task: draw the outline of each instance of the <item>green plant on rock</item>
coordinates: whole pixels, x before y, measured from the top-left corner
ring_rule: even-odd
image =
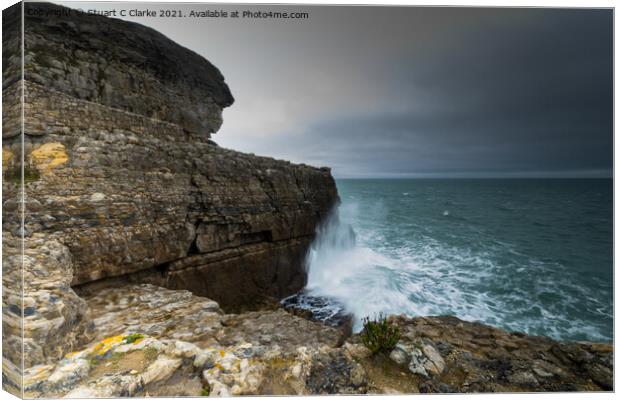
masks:
[[[126,344],[130,344],[135,342],[139,340],[144,338],[144,335],[143,335],[139,333],[133,333],[131,334],[126,336],[123,340],[124,340]]]
[[[361,342],[370,350],[372,354],[386,353],[394,349],[400,337],[400,332],[399,327],[388,322],[387,318],[382,313],[377,318],[372,320],[368,317],[363,319],[363,329],[361,333]]]
[[[209,384],[208,383],[202,388],[201,392],[201,396],[209,396],[210,394],[210,389],[211,389]]]

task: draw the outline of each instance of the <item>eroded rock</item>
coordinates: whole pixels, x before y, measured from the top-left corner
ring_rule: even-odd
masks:
[[[24,31],[24,76],[22,81],[20,4],[3,12],[3,95],[3,235],[6,255],[3,304],[7,387],[17,388],[22,356],[26,368],[58,360],[62,355],[91,340],[88,327],[93,323],[82,298],[128,283],[151,283],[174,289],[186,289],[213,299],[229,310],[247,308],[259,302],[274,301],[300,290],[305,284],[304,256],[318,226],[338,200],[335,184],[329,169],[306,166],[215,147],[209,137],[222,125],[222,110],[234,101],[220,71],[203,57],[178,45],[150,28],[121,20],[76,14],[61,6],[43,3],[26,3],[24,8],[43,12],[26,12]],[[160,329],[177,330],[164,322],[165,308],[162,304],[159,322],[143,329],[144,334],[161,335]],[[123,318],[123,311],[108,310],[108,318],[124,320],[128,330],[132,322]],[[201,332],[185,331],[174,336],[179,340],[200,336]],[[27,253],[22,266],[19,239],[25,236]],[[29,286],[21,288],[22,271]],[[24,116],[22,137],[22,90]]]
[[[174,291],[147,284],[107,290],[88,299],[95,325],[95,340],[82,350],[68,354],[57,363],[34,366],[26,370],[26,390],[30,396],[95,397],[150,395],[200,395],[207,387],[212,395],[273,394],[297,393],[302,394],[323,393],[336,390],[351,393],[364,392],[364,372],[348,352],[336,346],[340,339],[340,332],[336,329],[297,317],[283,310],[254,312],[237,315],[225,315],[213,301],[195,296],[186,291]],[[341,365],[346,371],[346,375],[338,375]]]
[[[421,317],[412,319],[401,316],[389,319],[400,326],[401,338],[390,358],[421,378],[420,390],[426,392],[470,392],[525,391],[612,390],[613,346],[604,344],[582,343],[561,343],[545,337],[531,336],[520,333],[512,333],[480,323],[463,321],[454,317]]]
[[[317,394],[499,392],[528,391],[612,390],[612,345],[585,343],[559,343],[550,339],[509,332],[481,324],[463,321],[453,317],[390,317],[391,322],[399,325],[402,337],[391,354],[372,355],[360,342],[358,333],[339,345],[339,331],[335,328],[295,316],[283,310],[270,310],[240,314],[224,314],[213,301],[195,296],[186,291],[175,291],[147,284],[109,290],[87,300],[93,313],[96,339],[80,351],[68,354],[57,363],[33,366],[26,370],[27,394],[33,396],[81,397],[199,395],[209,392],[213,396],[249,395],[304,395]]]
[[[85,344],[92,339],[93,325],[86,302],[75,294],[70,285],[73,269],[72,259],[68,249],[60,243],[37,233],[23,239],[24,251],[22,257],[21,248],[22,240],[6,233],[3,236],[3,312],[5,357],[7,361],[19,366],[22,361],[21,345],[23,340],[24,351],[23,362],[26,368],[46,361],[55,360]],[[21,291],[23,281],[23,298]]]

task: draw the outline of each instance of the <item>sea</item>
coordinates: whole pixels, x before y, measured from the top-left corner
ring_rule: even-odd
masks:
[[[363,317],[375,318],[382,314],[405,314],[409,316],[452,315],[468,321],[479,321],[509,330],[547,336],[560,340],[583,340],[609,342],[613,340],[613,181],[609,179],[346,179],[336,180],[341,202],[326,222],[318,228],[317,237],[307,256],[308,282],[305,295],[329,301],[307,302],[307,307],[320,307],[319,314],[328,315],[344,311],[354,316],[354,330],[361,330]]]

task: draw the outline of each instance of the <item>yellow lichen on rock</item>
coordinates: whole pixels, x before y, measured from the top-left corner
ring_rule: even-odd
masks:
[[[2,169],[4,172],[7,168],[7,167],[11,162],[13,160],[14,156],[13,152],[12,152],[4,147],[2,149]]]
[[[109,337],[102,340],[94,347],[93,352],[96,355],[102,356],[109,350],[117,344],[121,343],[126,338],[122,334],[117,336]]]
[[[67,162],[69,158],[64,145],[57,142],[53,142],[49,143],[45,143],[31,152],[30,157],[31,161],[35,164],[36,168],[42,173],[49,173],[55,168]]]

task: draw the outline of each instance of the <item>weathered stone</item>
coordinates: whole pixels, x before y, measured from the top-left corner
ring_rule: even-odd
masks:
[[[411,372],[427,378],[440,375],[443,371],[445,367],[445,363],[443,359],[432,343],[428,341],[418,340],[412,342],[399,342],[391,352],[389,356],[393,361],[400,365],[406,366]]]
[[[545,338],[516,335],[480,324],[461,321],[452,317],[391,318],[392,323],[398,324],[403,334],[390,359],[382,355],[373,355],[359,343],[359,335],[354,335],[338,348],[338,329],[300,318],[282,310],[252,312],[236,315],[224,315],[215,302],[188,293],[144,284],[106,290],[97,296],[88,299],[95,323],[95,340],[79,352],[68,354],[58,363],[31,367],[26,370],[27,394],[31,396],[84,397],[155,395],[200,395],[207,386],[211,395],[224,396],[234,395],[360,393],[465,392],[516,391],[609,390],[584,373],[610,362],[611,346],[585,343],[562,345]],[[486,347],[476,345],[478,350],[472,351],[473,340],[484,336],[491,331],[490,346],[494,348],[496,339],[512,343],[520,350],[502,353],[499,359],[489,358]],[[572,358],[583,351],[589,353],[585,360],[592,366],[586,370],[573,364]],[[441,344],[454,335],[469,339],[450,347]],[[611,370],[599,369],[600,379],[611,383]],[[436,339],[430,339],[426,329],[432,330]]]
[[[207,135],[217,131],[222,122],[221,109],[233,103],[233,98],[218,69],[199,55],[175,43],[155,30],[137,24],[101,16],[81,14],[71,9],[43,3],[25,3],[25,54],[24,67],[26,79],[78,98],[181,125],[189,132]],[[18,73],[19,60],[13,60],[4,72],[4,81]],[[15,12],[6,16],[7,20],[18,17]]]
[[[500,329],[474,322],[466,322],[454,317],[420,317],[411,319],[404,316],[392,316],[389,320],[400,327],[401,339],[390,355],[391,360],[423,378],[419,391],[434,392],[546,391],[587,390],[609,390],[613,387],[611,359],[613,349],[612,345],[585,343],[559,343],[548,338],[507,332]]]
[[[256,346],[279,346],[283,352],[294,352],[299,346],[316,347],[321,345],[336,346],[341,342],[341,333],[338,329],[330,327],[292,315],[280,309],[273,311],[267,311],[249,312],[237,315],[228,315],[223,318],[224,327],[217,337],[219,342],[223,344],[228,344],[244,342],[251,343]]]
[[[337,201],[336,187],[329,170],[235,152],[211,145],[209,137],[222,123],[221,110],[234,102],[220,72],[204,58],[178,45],[153,30],[133,23],[103,17],[78,15],[54,4],[26,3],[25,8],[45,10],[46,16],[27,14],[24,28],[25,80],[21,81],[19,6],[5,11],[3,95],[3,181],[5,269],[3,308],[6,326],[4,339],[7,377],[24,356],[26,367],[54,360],[90,340],[88,311],[81,297],[127,283],[151,283],[175,289],[187,289],[220,302],[226,309],[239,309],[291,295],[305,285],[304,256],[318,225]],[[26,236],[27,256],[21,264],[19,236]],[[24,93],[24,146],[21,135],[22,89]],[[20,273],[30,279],[23,299]],[[144,330],[154,336],[165,323]]]
[[[367,392],[367,378],[364,371],[360,365],[356,363],[340,350],[335,350],[327,352],[319,352],[313,356],[310,373],[306,379],[306,384],[312,394],[359,394]]]
[[[164,356],[159,356],[155,362],[148,367],[146,371],[141,374],[141,378],[145,385],[147,385],[155,382],[164,381],[170,378],[175,371],[181,366],[181,359],[175,358],[171,358]]]
[[[297,317],[283,310],[254,312],[238,315],[224,315],[214,301],[194,296],[186,291],[173,291],[151,285],[144,284],[114,289],[107,289],[98,295],[88,299],[95,324],[95,340],[79,352],[68,354],[56,364],[32,367],[26,370],[27,392],[29,396],[96,397],[147,394],[152,395],[200,395],[203,388],[201,381],[208,385],[212,395],[319,393],[331,390],[356,393],[364,390],[365,373],[346,350],[337,348],[340,332],[336,329]],[[339,377],[340,365],[344,366],[347,373]],[[279,383],[274,385],[275,377]]]
[[[129,285],[119,288],[104,289],[95,295],[86,297],[87,302],[90,308],[95,326],[99,328],[95,331],[96,339],[133,332],[138,332],[156,337],[163,337],[191,342],[203,340],[215,331],[221,327],[222,312],[216,302],[207,299],[194,296],[188,291],[173,291],[147,284],[141,285]]]
[[[26,368],[45,361],[59,358],[67,352],[72,351],[85,344],[92,339],[93,324],[85,301],[77,296],[69,285],[72,277],[72,260],[68,249],[57,241],[51,240],[40,234],[36,234],[23,240],[24,252],[22,257],[19,245],[21,240],[5,233],[3,237],[3,308],[4,336],[23,336],[24,351],[23,362]],[[6,341],[5,355],[12,362],[19,365],[22,361],[21,349],[14,348],[10,343],[21,344],[21,341]],[[22,279],[24,284],[23,289],[26,297],[22,297],[20,291]],[[23,317],[23,325],[20,326],[19,319]]]

